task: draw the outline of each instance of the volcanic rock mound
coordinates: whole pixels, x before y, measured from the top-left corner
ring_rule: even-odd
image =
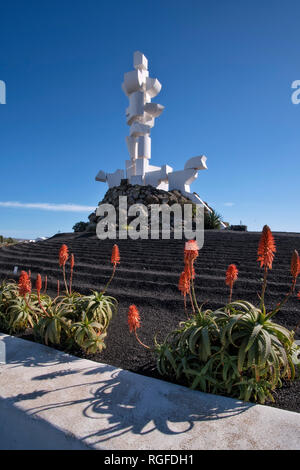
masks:
[[[149,215],[150,213],[150,205],[157,204],[166,204],[170,206],[174,204],[179,204],[182,206],[185,204],[191,204],[195,206],[191,200],[186,197],[178,190],[165,191],[165,190],[158,189],[150,185],[143,186],[139,185],[132,185],[128,183],[128,180],[123,179],[120,185],[109,189],[106,193],[102,201],[99,202],[99,205],[104,204],[110,204],[114,206],[116,211],[117,221],[119,216],[119,196],[127,196],[127,202],[128,208],[135,204],[142,204],[147,207]],[[89,215],[89,226],[87,227],[87,231],[95,232],[96,225],[101,218],[96,215],[96,210]],[[173,225],[174,220],[173,215],[171,212],[171,228]],[[135,217],[128,217],[128,223]]]

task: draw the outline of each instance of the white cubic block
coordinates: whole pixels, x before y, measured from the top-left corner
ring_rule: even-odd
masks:
[[[197,156],[189,159],[185,164],[184,169],[193,169],[202,170],[207,169],[206,163],[207,159],[207,157],[203,155],[199,156]]]
[[[135,184],[142,185],[144,184],[144,180],[142,176],[143,175],[135,175],[130,178],[130,184],[135,185]]]
[[[151,157],[151,138],[148,136],[150,135],[146,135],[138,137],[138,154],[137,152],[138,158],[143,158],[150,159]]]
[[[148,95],[152,98],[156,96],[161,90],[162,86],[158,79],[148,77],[146,80],[146,90]]]
[[[132,176],[136,175],[135,161],[131,160],[127,160],[125,161],[126,169],[126,176],[128,179]]]
[[[138,91],[131,94],[130,93],[129,100],[129,106],[126,111],[127,122],[130,126],[132,124],[134,120],[142,119],[144,114],[144,93]]]
[[[172,172],[168,174],[169,186],[169,190],[176,189],[180,190],[181,191],[185,191],[190,192],[190,184],[196,179],[198,175],[198,171],[193,169],[185,169],[187,170],[183,170]]]
[[[137,153],[138,143],[136,138],[134,137],[127,136],[126,139],[127,146],[131,159],[136,159],[137,157]]]
[[[134,122],[133,122],[130,128],[130,136],[136,137],[141,136],[147,134],[149,134],[151,130],[151,127],[145,124],[136,121]]]
[[[136,175],[140,175],[144,177],[148,170],[148,165],[149,163],[147,159],[145,158],[139,158],[135,161],[136,169]]]
[[[129,95],[134,92],[141,90],[142,90],[143,84],[143,74],[138,70],[134,70],[124,74],[124,81],[122,86],[125,91]]]
[[[156,103],[149,102],[145,104],[144,107],[145,112],[149,114],[153,117],[155,117],[155,118],[160,116],[164,109],[164,106]]]
[[[107,176],[107,181],[110,189],[112,187],[119,186],[122,178],[123,180],[124,178],[124,170],[119,169],[112,173],[108,173]]]
[[[134,52],[134,57],[133,61],[134,65],[134,68],[137,69],[147,70],[148,68],[148,61],[144,54],[138,51]]]

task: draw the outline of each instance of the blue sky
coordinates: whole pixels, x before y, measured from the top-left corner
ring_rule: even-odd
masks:
[[[208,171],[202,171],[191,188],[221,214],[226,222],[247,224],[249,230],[260,230],[266,222],[274,230],[300,232],[299,203],[300,147],[300,105],[291,104],[292,82],[300,79],[300,2],[291,0],[246,1],[236,0],[172,0],[126,0],[112,2],[93,0],[12,1],[1,4],[0,29],[0,77],[7,85],[7,104],[0,106],[0,156],[1,160],[0,211],[0,234],[29,238],[52,235],[58,231],[71,231],[75,222],[88,219],[89,207],[97,206],[107,188],[93,179],[100,169],[111,171],[123,167],[127,154],[125,140],[128,130],[125,119],[126,98],[121,89],[123,74],[132,69],[132,54],[138,49],[148,57],[151,76],[157,77],[164,86],[155,101],[166,106],[152,133],[152,165],[168,164],[180,170],[188,158],[202,154],[207,156]],[[89,206],[83,211],[81,207],[63,208],[55,205]],[[7,202],[18,202],[17,207]]]

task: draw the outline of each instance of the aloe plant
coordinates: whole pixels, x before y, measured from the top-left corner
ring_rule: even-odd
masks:
[[[70,316],[75,319],[78,319],[80,316],[82,311],[83,301],[82,299],[84,298],[80,293],[76,292],[72,292],[71,294],[55,297],[54,302],[60,305],[64,308],[66,307],[71,310],[70,311]]]
[[[85,312],[83,312],[81,317],[81,321],[74,323],[71,328],[74,340],[78,345],[88,353],[94,353],[97,351],[101,351],[105,346],[104,339],[106,336],[106,332],[102,333],[102,325],[96,321],[90,320]]]
[[[6,318],[9,330],[9,332],[15,332],[23,330],[30,327],[33,328],[35,323],[38,318],[38,314],[39,310],[37,301],[33,300],[29,303],[22,297],[17,297],[9,300],[8,305],[6,312]]]
[[[47,315],[43,316],[40,316],[38,321],[35,326],[35,330],[37,334],[43,339],[46,345],[48,345],[50,341],[53,344],[58,345],[62,343],[62,333],[65,333],[67,339],[70,335],[70,331],[71,321],[67,316],[73,311],[68,307],[62,308],[62,306],[58,304],[59,305],[52,305],[52,307],[47,309]]]
[[[292,332],[268,319],[262,319],[263,313],[251,304],[247,302],[240,301],[231,303],[223,308],[215,311],[208,310],[194,315],[191,319],[181,323],[180,328],[172,332],[161,345],[156,343],[157,366],[160,373],[201,391],[229,395],[246,401],[250,399],[264,403],[266,399],[273,400],[272,392],[276,387],[282,385],[282,378],[295,379],[295,367],[299,362],[298,357],[300,349],[294,342]]]
[[[103,293],[100,293],[94,290],[91,295],[82,297],[81,302],[82,308],[86,313],[89,319],[93,320],[97,322],[101,325],[101,330],[106,330],[108,327],[114,313],[116,312],[118,303],[114,297],[108,296]]]
[[[241,373],[245,366],[250,367],[255,367],[258,380],[260,375],[260,370],[264,375],[268,370],[272,377],[272,382],[277,383],[279,375],[294,378],[295,374],[295,369],[290,355],[294,344],[294,333],[274,322],[260,309],[248,302],[242,301],[238,301],[230,303],[226,308],[219,310],[216,314],[223,326],[221,340],[223,346],[228,348],[231,345],[238,349],[238,368]]]

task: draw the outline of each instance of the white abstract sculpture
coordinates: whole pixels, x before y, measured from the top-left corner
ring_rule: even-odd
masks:
[[[155,118],[159,117],[163,111],[164,106],[151,102],[152,98],[158,95],[161,89],[161,85],[157,78],[149,78],[148,64],[148,60],[142,53],[138,51],[134,53],[134,70],[124,74],[124,80],[122,84],[122,88],[129,100],[129,105],[126,111],[126,117],[127,123],[130,127],[129,135],[126,139],[130,160],[125,160],[126,170],[126,177],[130,184],[151,185],[159,189],[169,190],[176,189],[196,203],[205,203],[195,194],[190,192],[190,185],[197,178],[199,170],[207,169],[206,162],[207,158],[203,155],[191,158],[186,163],[183,170],[173,172],[173,168],[167,165],[161,167],[150,165],[149,163],[151,156],[151,141],[150,132],[155,123]],[[96,177],[96,181],[107,182],[109,187],[118,186],[124,177],[124,170],[119,169],[112,173],[106,173],[101,170]]]

